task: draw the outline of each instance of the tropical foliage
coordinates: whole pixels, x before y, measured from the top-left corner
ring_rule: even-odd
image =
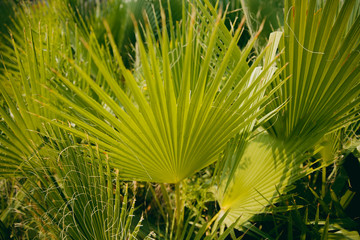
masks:
[[[9,0],[2,4],[13,11],[3,15],[6,27],[1,28],[0,121],[0,239],[277,239],[359,238],[359,213],[354,210],[360,195],[359,183],[360,35],[360,1],[271,1],[273,13],[260,8],[256,10],[250,1],[124,1],[120,0],[96,1],[55,0],[49,1],[17,2]]]

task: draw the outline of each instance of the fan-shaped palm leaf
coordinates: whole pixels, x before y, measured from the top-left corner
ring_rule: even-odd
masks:
[[[226,225],[230,225],[240,217],[239,226],[250,219],[253,215],[264,211],[266,207],[275,203],[279,200],[279,196],[287,190],[290,184],[314,170],[306,166],[301,167],[301,165],[308,157],[297,150],[295,146],[282,143],[282,142],[265,133],[263,133],[250,140],[244,136],[240,136],[231,141],[226,148],[223,159],[224,165],[219,173],[220,183],[215,194],[218,201],[221,207],[221,213],[230,211],[225,221]]]
[[[302,141],[310,146],[320,139],[325,133],[341,127],[345,124],[358,119],[358,106],[360,102],[358,96],[360,92],[359,78],[360,70],[359,62],[360,58],[359,50],[360,26],[360,18],[352,20],[353,24],[350,30],[346,32],[348,21],[351,15],[355,1],[351,0],[344,2],[338,13],[339,1],[326,1],[324,8],[316,10],[316,1],[295,1],[293,6],[291,1],[286,1],[285,14],[284,38],[281,44],[285,49],[285,53],[281,59],[281,64],[288,64],[282,76],[292,76],[275,96],[274,105],[289,99],[289,103],[285,106],[284,110],[279,116],[268,123],[269,131],[272,135],[287,141]]]
[[[240,80],[237,74],[247,66],[247,58],[255,38],[244,51],[233,68],[227,67],[230,61],[234,62],[233,53],[241,32],[241,27],[237,30],[234,36],[223,40],[224,35],[218,34],[219,26],[223,26],[223,21],[218,18],[216,22],[210,21],[197,25],[194,13],[187,23],[187,32],[182,36],[169,42],[167,30],[163,27],[159,45],[154,43],[153,33],[150,28],[146,28],[146,49],[139,33],[137,34],[142,72],[141,78],[146,84],[145,88],[139,88],[138,83],[133,74],[124,67],[111,36],[110,40],[126,83],[131,93],[130,97],[122,90],[102,60],[95,54],[96,48],[90,43],[88,49],[101,74],[113,93],[113,98],[106,92],[78,65],[72,64],[83,79],[101,99],[101,103],[96,103],[92,97],[82,92],[67,78],[56,71],[58,77],[57,85],[64,90],[65,86],[76,94],[79,101],[87,105],[87,108],[80,108],[77,102],[63,95],[61,91],[54,91],[52,96],[62,101],[67,108],[59,112],[57,106],[46,105],[50,109],[87,132],[52,121],[56,125],[83,137],[89,136],[89,140],[96,143],[102,148],[108,151],[112,160],[111,164],[119,169],[122,177],[129,179],[175,183],[214,162],[228,140],[242,128],[262,113],[261,105],[267,100],[260,97],[273,78],[271,73],[264,83],[258,85],[269,71],[271,64],[253,77],[254,72],[266,51],[262,53]],[[217,60],[217,66],[212,62],[220,46],[223,52]],[[212,33],[202,30],[207,29],[215,23]],[[226,45],[218,46],[217,41]],[[209,15],[208,9],[203,6]]]

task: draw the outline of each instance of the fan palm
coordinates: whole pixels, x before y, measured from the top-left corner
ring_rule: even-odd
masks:
[[[359,17],[352,21],[352,26],[350,30],[346,31],[355,1],[345,1],[339,10],[340,1],[326,2],[324,8],[317,11],[315,2],[301,1],[295,1],[294,6],[286,0],[285,15],[284,38],[280,45],[286,49],[281,61],[281,65],[288,64],[282,76],[291,76],[290,81],[284,84],[279,92],[273,96],[277,98],[274,103],[291,99],[277,121],[274,119],[268,123],[269,133],[278,138],[287,141],[299,141],[306,138],[310,145],[317,141],[327,132],[340,128],[345,124],[354,121],[358,118],[358,108],[359,102],[358,97],[360,89],[358,78],[359,74],[359,56],[358,52],[359,46]]]
[[[256,213],[262,210],[268,205],[276,202],[280,194],[286,192],[286,187],[304,175],[314,171],[311,164],[303,164],[307,158],[304,153],[312,148],[325,134],[341,128],[358,119],[358,107],[360,103],[358,96],[360,92],[359,77],[359,63],[360,57],[358,53],[360,32],[360,17],[356,19],[348,32],[345,31],[355,1],[345,1],[336,18],[334,17],[338,11],[339,1],[326,1],[324,9],[317,11],[315,7],[317,1],[295,1],[293,6],[291,1],[285,1],[285,20],[284,35],[280,43],[280,49],[285,48],[279,66],[286,66],[285,70],[276,81],[281,83],[286,76],[291,76],[273,96],[273,100],[266,108],[268,112],[288,100],[290,100],[279,113],[264,125],[268,134],[261,134],[253,140],[243,140],[237,143],[232,143],[224,158],[223,168],[230,178],[220,175],[219,191],[217,198],[223,210],[231,209],[226,224],[230,223],[240,215],[243,219],[239,223],[243,223]],[[330,161],[325,161],[321,163],[325,165]],[[314,151],[320,151],[318,147]]]
[[[215,195],[221,207],[220,213],[222,214],[229,210],[225,223],[229,226],[240,217],[238,224],[239,226],[247,222],[253,215],[264,211],[267,206],[276,203],[280,193],[285,192],[290,183],[308,173],[306,169],[300,168],[299,164],[303,162],[303,155],[288,152],[289,146],[279,141],[275,140],[268,134],[263,133],[253,138],[248,140],[242,134],[229,143],[226,149],[222,160],[225,164],[219,173],[219,184],[215,191]]]
[[[243,52],[236,46],[242,31],[241,26],[234,34],[225,29],[224,20],[209,3],[197,5],[198,15],[194,12],[181,28],[171,28],[169,41],[167,29],[156,27],[157,35],[161,37],[159,44],[154,43],[155,30],[147,26],[145,32],[146,47],[138,29],[137,34],[140,59],[139,72],[133,73],[126,69],[107,25],[109,36],[115,59],[111,56],[109,48],[103,48],[98,44],[95,36],[79,32],[73,21],[63,22],[64,12],[57,18],[56,0],[53,5],[40,5],[49,11],[44,15],[25,5],[18,29],[25,28],[25,39],[21,38],[18,31],[14,31],[14,39],[9,39],[13,49],[6,48],[5,74],[2,83],[11,85],[13,89],[1,89],[6,104],[2,108],[1,116],[5,120],[2,129],[2,175],[27,176],[32,181],[28,170],[35,172],[40,178],[43,166],[53,167],[54,161],[37,163],[35,156],[43,159],[61,152],[61,148],[49,148],[41,119],[49,122],[81,137],[83,142],[89,141],[108,153],[111,166],[119,168],[121,178],[161,182],[178,182],[215,161],[226,142],[242,128],[262,113],[266,98],[261,98],[272,80],[274,72],[270,64],[263,69],[258,66],[267,49],[248,67],[247,59],[256,39],[255,36]],[[40,19],[47,23],[34,30],[34,23]],[[80,38],[87,39],[88,43],[80,44]],[[213,22],[216,30],[209,35]],[[65,16],[72,17],[64,7]],[[27,27],[28,16],[33,22]],[[162,26],[167,24],[163,15]],[[39,200],[39,206],[47,205]],[[222,59],[222,64],[217,64],[218,59]],[[122,77],[127,87],[123,88]],[[64,30],[54,26],[64,26]],[[48,228],[50,232],[59,230]],[[55,73],[55,79],[49,70]],[[61,121],[69,123],[64,125]]]
[[[127,217],[120,212],[119,179],[166,183],[176,183],[176,220],[170,224],[180,226],[170,237],[184,239],[186,230],[190,229],[189,239],[197,232],[189,223],[199,221],[201,210],[194,221],[192,214],[181,227],[179,188],[181,181],[218,160],[215,178],[217,185],[216,198],[221,207],[220,213],[208,224],[198,229],[199,239],[213,222],[211,236],[216,239],[219,225],[224,222],[230,227],[224,237],[236,226],[243,224],[255,214],[278,201],[278,197],[287,191],[291,183],[314,170],[312,164],[304,161],[308,158],[304,151],[325,152],[314,147],[324,135],[357,120],[359,115],[359,60],[360,19],[352,9],[356,1],[349,0],[342,4],[338,1],[326,1],[323,10],[317,10],[315,1],[286,1],[284,34],[277,32],[272,34],[268,46],[254,59],[250,59],[259,32],[250,41],[242,51],[237,46],[243,30],[243,21],[238,29],[229,31],[224,24],[225,18],[207,1],[194,1],[183,8],[181,24],[173,25],[171,11],[168,22],[163,11],[160,18],[148,14],[143,23],[135,24],[137,42],[135,46],[137,56],[133,70],[123,56],[127,54],[119,45],[124,38],[113,30],[111,18],[105,23],[105,30],[100,29],[103,23],[96,19],[99,32],[89,34],[86,28],[79,30],[74,14],[57,0],[39,6],[49,11],[38,11],[23,5],[18,23],[8,40],[11,45],[2,46],[5,66],[1,77],[0,140],[1,177],[24,176],[28,179],[23,189],[39,208],[34,214],[50,224],[45,224],[46,232],[58,236],[81,238],[110,238],[115,235],[120,236],[118,230],[108,224],[121,227]],[[113,191],[113,168],[117,174],[116,195]],[[90,212],[86,205],[105,211]],[[259,126],[263,126],[268,133],[259,133]],[[85,212],[84,221],[80,220],[81,211]],[[275,118],[269,118],[282,108]]]
[[[124,91],[115,80],[110,68],[105,67],[104,61],[98,57],[96,45],[89,43],[88,50],[99,71],[100,75],[111,89],[111,95],[94,81],[81,67],[71,61],[83,81],[87,83],[99,98],[99,102],[94,101],[93,96],[84,93],[65,76],[57,71],[56,88],[52,96],[64,103],[63,111],[59,111],[57,105],[43,104],[50,110],[79,127],[75,128],[45,119],[53,124],[98,144],[103,149],[112,157],[111,165],[119,169],[122,178],[159,182],[176,183],[214,162],[228,140],[242,128],[262,113],[261,105],[265,103],[266,98],[260,98],[274,77],[268,71],[271,65],[260,71],[256,68],[267,49],[260,56],[249,69],[246,61],[255,38],[241,54],[239,59],[232,53],[236,50],[241,28],[229,39],[223,40],[224,24],[219,15],[216,21],[204,22],[200,25],[195,25],[195,11],[186,24],[187,32],[180,32],[177,38],[169,40],[167,30],[163,26],[159,45],[155,44],[153,30],[146,26],[146,48],[138,30],[137,36],[141,65],[141,75],[138,80],[123,64],[111,35],[109,39],[130,94]],[[69,98],[70,94],[64,92],[66,88],[76,95],[76,99]],[[245,75],[239,79],[238,72],[248,68]],[[260,86],[259,83],[266,74],[270,76]],[[237,63],[233,68],[227,67],[231,61]],[[207,30],[215,24],[211,35]],[[146,84],[139,88],[139,81]],[[87,109],[79,107],[79,103],[83,104]],[[219,65],[213,62],[216,57]],[[252,74],[258,70],[256,77]],[[176,36],[174,32],[169,36]],[[165,27],[165,18],[162,23]],[[207,10],[203,4],[203,9]]]

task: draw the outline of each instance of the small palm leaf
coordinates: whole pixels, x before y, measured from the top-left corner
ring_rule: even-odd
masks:
[[[275,139],[270,135],[263,133],[249,140],[243,135],[234,139],[229,143],[221,160],[225,162],[225,166],[219,171],[220,182],[215,194],[218,201],[221,207],[221,213],[230,211],[225,221],[226,225],[230,225],[240,217],[239,226],[243,224],[253,216],[264,211],[266,207],[275,203],[279,200],[279,195],[286,191],[290,184],[313,171],[309,166],[300,167],[302,163],[306,160],[306,156],[297,151],[297,147],[295,146],[284,144],[280,141]]]

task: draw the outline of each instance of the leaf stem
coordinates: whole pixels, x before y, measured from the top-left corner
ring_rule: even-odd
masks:
[[[180,222],[181,212],[181,204],[180,187],[180,182],[179,182],[175,184],[175,194],[176,200],[175,198],[176,207],[175,212],[176,210],[176,220],[178,224]]]
[[[178,235],[182,230],[182,224],[184,212],[183,213],[184,208],[182,199],[181,198],[181,191],[180,193],[181,182],[179,182],[175,184],[175,205],[176,203],[175,210],[175,219],[177,226],[176,233],[176,237],[178,237]]]

